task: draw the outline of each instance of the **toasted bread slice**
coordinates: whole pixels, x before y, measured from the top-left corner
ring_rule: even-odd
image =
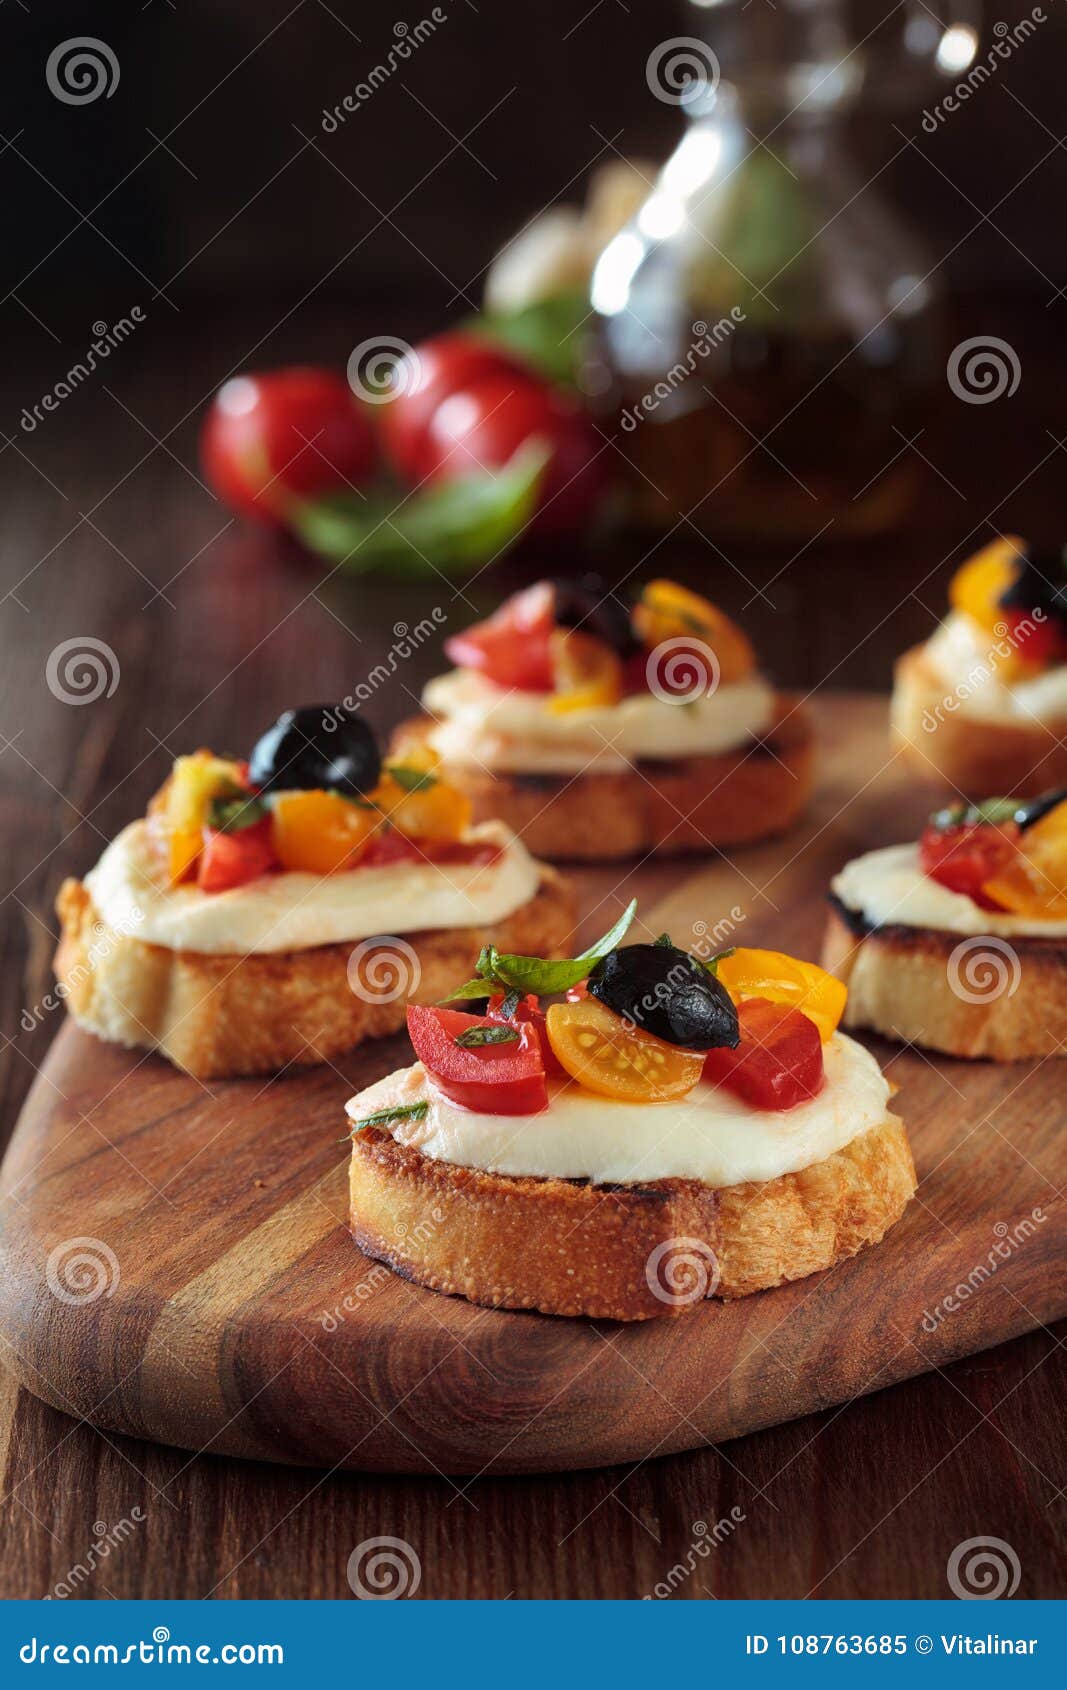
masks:
[[[715,1189],[692,1180],[668,1179],[641,1186],[596,1185],[583,1181],[504,1176],[433,1160],[373,1126],[354,1134],[350,1179],[351,1234],[360,1248],[420,1285],[492,1307],[535,1309],[550,1314],[633,1321],[688,1313],[709,1295],[737,1298],[818,1272],[880,1240],[901,1215],[917,1184],[904,1124],[889,1115],[832,1155],[798,1172],[771,1180]]]
[[[895,665],[890,714],[891,738],[914,770],[928,780],[949,785],[974,802],[995,795],[1033,796],[1067,783],[1067,720],[1047,726],[1035,721],[1005,723],[970,714],[956,704],[954,694],[930,662],[922,644],[903,653]]]
[[[864,1029],[956,1056],[1009,1062],[1067,1053],[1067,940],[1018,935],[1009,939],[973,936],[899,924],[871,929],[862,917],[831,894],[822,965],[847,984],[849,991],[842,1024],[845,1029]]]
[[[234,956],[170,950],[115,931],[104,924],[85,886],[75,878],[64,881],[56,904],[62,930],[54,966],[72,1014],[82,1026],[108,1040],[161,1052],[180,1068],[202,1079],[270,1072],[325,1061],[368,1039],[395,1033],[404,1026],[407,1002],[436,1002],[471,975],[482,946],[491,943],[503,950],[549,956],[566,954],[577,922],[572,889],[562,877],[546,866],[535,896],[504,920],[484,927],[415,931],[402,936],[416,962],[405,951],[396,961],[397,996],[389,996],[389,944],[361,953],[353,980],[349,965],[356,941],[280,953]],[[414,989],[404,990],[406,970]]]
[[[471,798],[476,822],[499,817],[535,856],[556,860],[610,861],[638,855],[688,853],[743,844],[784,832],[799,818],[811,794],[814,765],[813,735],[809,716],[798,707],[780,699],[776,719],[763,738],[726,753],[666,761],[643,760],[632,768],[579,775],[492,773],[473,765],[447,763],[446,778]],[[394,737],[394,751],[414,737],[425,737],[434,722],[423,716],[403,724]]]

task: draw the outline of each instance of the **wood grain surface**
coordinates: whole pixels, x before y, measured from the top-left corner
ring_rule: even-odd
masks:
[[[729,1305],[708,1304],[684,1320],[626,1327],[480,1309],[413,1287],[357,1253],[346,1234],[342,1105],[348,1092],[405,1059],[403,1039],[365,1047],[338,1069],[204,1086],[161,1062],[104,1046],[69,1025],[54,1045],[8,1153],[0,1196],[0,1327],[16,1377],[53,1406],[105,1429],[205,1451],[326,1467],[478,1476],[634,1462],[724,1440],[863,1395],[1054,1320],[1065,1313],[1063,1073],[1057,1062],[1018,1067],[958,1063],[880,1044],[911,1134],[921,1182],[917,1200],[882,1245],[824,1275]],[[855,697],[823,702],[816,729],[826,750],[814,813],[791,840],[702,866],[651,870],[644,926],[680,937],[726,921],[730,937],[817,955],[825,876],[851,852],[918,824],[927,800],[885,755],[885,702]],[[603,928],[607,914],[592,875],[586,878],[587,927]],[[979,1267],[980,1276],[948,1312],[943,1301]]]

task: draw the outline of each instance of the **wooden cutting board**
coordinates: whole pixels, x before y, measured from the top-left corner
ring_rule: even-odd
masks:
[[[731,1437],[849,1399],[994,1344],[1067,1313],[1064,1277],[1067,1062],[1000,1067],[943,1060],[876,1042],[900,1090],[896,1106],[909,1125],[921,1182],[917,1199],[883,1244],[826,1274],[728,1305],[708,1303],[688,1317],[627,1327],[486,1310],[416,1288],[354,1250],[345,1228],[345,1098],[407,1057],[403,1038],[364,1048],[345,1063],[275,1080],[198,1084],[157,1059],[127,1054],[64,1026],[27,1103],[4,1164],[0,1186],[0,1325],[7,1363],[32,1393],[98,1426],[179,1446],[288,1463],[455,1474],[552,1470],[637,1460]],[[722,859],[580,873],[590,938],[636,890],[649,934],[731,917],[742,940],[817,956],[826,879],[848,857],[876,843],[912,836],[931,803],[887,753],[884,701],[854,697],[825,700],[815,711],[824,755],[811,819],[789,839]]]

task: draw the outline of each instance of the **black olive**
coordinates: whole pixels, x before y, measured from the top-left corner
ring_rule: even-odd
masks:
[[[1019,805],[1014,811],[1014,819],[1020,828],[1025,830],[1032,826],[1059,805],[1067,800],[1067,786],[1047,792]]]
[[[249,759],[249,776],[252,786],[266,791],[330,789],[349,794],[366,794],[378,784],[382,760],[372,731],[361,717],[349,714],[338,707],[319,705],[287,711],[258,740]]]
[[[624,660],[638,651],[641,645],[632,632],[629,608],[611,593],[606,582],[598,574],[588,573],[576,580],[557,578],[551,582],[555,596],[555,620],[558,626],[570,628],[579,627],[599,640]]]
[[[1040,610],[1045,616],[1062,625],[1067,624],[1067,580],[1064,551],[1040,551],[1029,549],[1019,560],[1014,582],[998,597],[999,608],[1032,615],[1035,610]]]
[[[634,944],[614,951],[595,965],[588,978],[588,993],[624,1018],[673,1045],[694,1050],[706,1050],[720,1047],[735,1048],[740,1043],[736,1009],[722,984],[691,955],[669,944]]]

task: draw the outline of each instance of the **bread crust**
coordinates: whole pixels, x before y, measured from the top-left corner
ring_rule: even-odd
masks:
[[[890,711],[890,738],[912,768],[927,780],[950,785],[973,802],[994,795],[1034,796],[1067,783],[1067,719],[1053,727],[1034,722],[1019,724],[997,722],[967,714],[963,709],[945,709],[951,690],[929,662],[924,644],[905,651],[896,661]]]
[[[832,896],[822,955],[822,965],[847,984],[849,992],[842,1023],[846,1029],[864,1029],[955,1056],[1011,1062],[1067,1053],[1067,940],[1019,935],[1007,941],[896,924],[873,929]]]
[[[357,941],[281,953],[235,956],[171,950],[115,931],[104,923],[84,883],[72,878],[63,882],[56,904],[62,930],[54,967],[74,1019],[100,1037],[132,1047],[158,1050],[178,1067],[202,1079],[265,1073],[329,1060],[370,1038],[391,1035],[404,1027],[407,1001],[432,1004],[472,974],[481,946],[492,943],[505,950],[549,956],[567,954],[576,923],[574,895],[568,881],[545,866],[535,895],[505,920],[482,927],[415,931],[403,936],[418,960],[417,989],[386,1001],[374,1001],[391,982],[382,977],[383,951],[367,950],[357,966],[367,995],[360,995],[349,981],[349,961]]]
[[[639,1186],[597,1186],[584,1181],[508,1177],[436,1161],[376,1128],[364,1127],[353,1138],[350,1178],[351,1230],[358,1247],[421,1285],[491,1307],[539,1310],[543,1313],[631,1321],[688,1314],[708,1296],[739,1298],[825,1269],[880,1239],[900,1216],[915,1190],[916,1176],[904,1125],[889,1115],[837,1152],[799,1172],[716,1190],[693,1180],[670,1179]]]
[[[492,773],[475,766],[445,763],[446,778],[471,798],[476,822],[497,817],[519,836],[534,855],[552,860],[609,861],[640,855],[690,853],[745,844],[784,832],[796,822],[809,801],[814,775],[814,738],[809,715],[782,697],[771,727],[762,740],[723,754],[664,761],[642,760],[632,768],[577,776]],[[394,737],[393,751],[413,737],[425,737],[434,724],[432,718],[418,717],[403,724]]]

